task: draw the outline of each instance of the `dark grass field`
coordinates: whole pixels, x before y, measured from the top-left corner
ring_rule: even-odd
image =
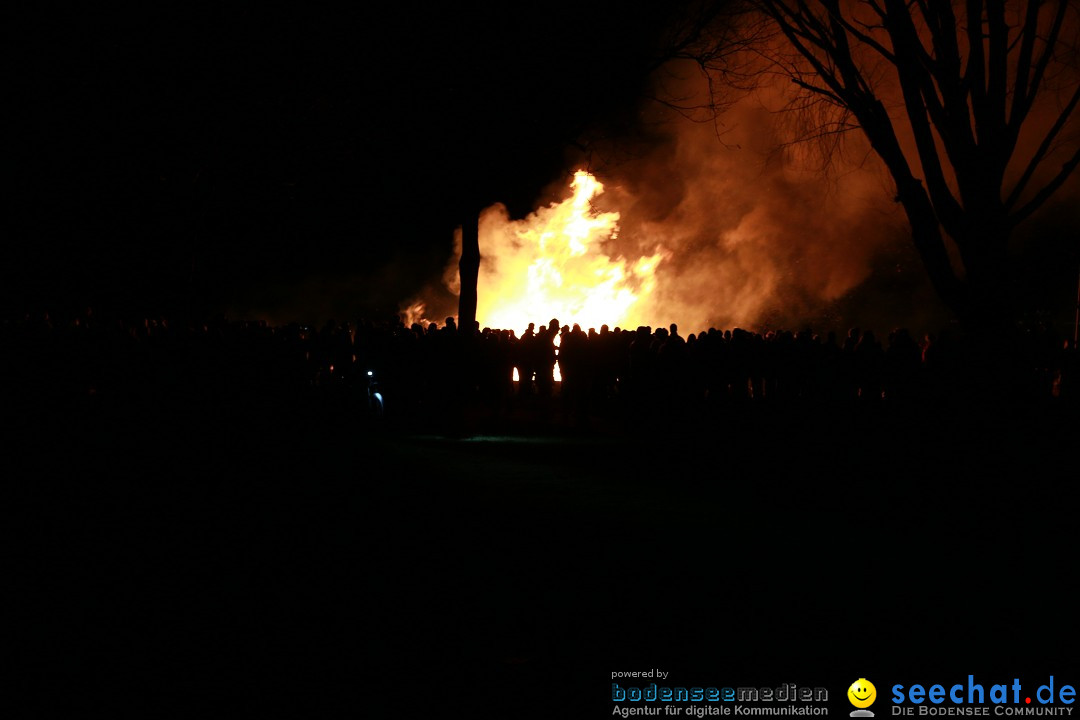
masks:
[[[617,432],[572,432],[559,427],[457,438],[407,433],[356,422],[234,408],[50,413],[7,428],[16,470],[5,481],[14,496],[14,591],[26,608],[11,616],[15,653],[38,718],[67,707],[85,714],[124,710],[159,718],[288,709],[294,717],[608,716],[611,672],[660,667],[685,684],[827,684],[841,689],[856,677],[959,676],[982,672],[1076,674],[1076,411],[1049,406],[919,414],[746,411],[709,424],[668,423]]]

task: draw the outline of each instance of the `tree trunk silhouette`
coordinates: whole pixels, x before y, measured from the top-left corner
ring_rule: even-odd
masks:
[[[479,213],[471,212],[464,219],[462,225],[462,245],[459,266],[460,290],[458,312],[458,327],[461,332],[471,332],[476,320],[478,296],[478,275],[481,261],[478,232]]]

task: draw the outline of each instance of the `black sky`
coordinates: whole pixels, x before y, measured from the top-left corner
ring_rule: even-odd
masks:
[[[37,12],[14,23],[9,110],[16,122],[8,137],[11,200],[4,277],[4,314],[42,307],[60,310],[89,304],[123,312],[201,313],[275,297],[285,303],[298,287],[373,282],[359,303],[388,307],[409,293],[443,262],[460,216],[499,199],[519,213],[528,210],[542,188],[566,170],[565,149],[585,131],[614,132],[632,122],[664,16],[590,1],[530,5],[492,2],[430,10],[404,3],[376,8],[359,3],[323,8],[307,4],[235,6],[147,5],[136,12],[110,12],[88,7]]]

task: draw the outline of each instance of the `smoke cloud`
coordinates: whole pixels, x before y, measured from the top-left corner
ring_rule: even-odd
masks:
[[[668,118],[666,136],[648,155],[614,169],[615,179],[599,204],[617,206],[622,214],[622,241],[645,249],[659,244],[669,252],[659,269],[650,312],[654,324],[677,322],[685,328],[791,326],[820,316],[873,274],[875,258],[905,240],[903,212],[893,203],[879,168],[858,137],[851,138],[843,152],[829,158],[818,157],[806,147],[786,144],[784,118],[770,111],[756,98],[748,98],[728,112],[719,138],[716,125]]]

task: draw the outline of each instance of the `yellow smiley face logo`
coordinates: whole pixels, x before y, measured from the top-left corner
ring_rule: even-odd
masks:
[[[866,708],[873,704],[876,698],[876,689],[874,685],[863,677],[851,684],[848,690],[848,697],[853,706],[857,708]]]

